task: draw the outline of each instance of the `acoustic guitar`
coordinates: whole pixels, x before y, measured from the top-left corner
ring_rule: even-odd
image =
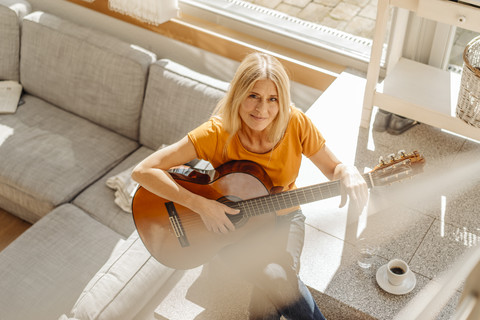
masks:
[[[261,166],[252,161],[231,161],[215,169],[201,172],[193,169],[174,169],[169,172],[176,182],[190,191],[207,198],[216,200],[240,211],[237,215],[227,215],[237,229],[226,234],[218,234],[207,230],[200,216],[187,208],[157,196],[140,186],[135,192],[132,202],[132,210],[134,221],[140,237],[148,250],[156,260],[169,267],[177,269],[190,269],[205,263],[228,244],[238,241],[255,230],[274,223],[276,215],[289,210],[285,210],[304,204],[340,195],[340,181],[331,181],[277,193],[269,177]],[[369,188],[389,184],[407,178],[420,170],[426,160],[417,152],[407,154],[402,151],[398,157],[392,156],[386,161],[382,160],[373,170],[363,176]]]

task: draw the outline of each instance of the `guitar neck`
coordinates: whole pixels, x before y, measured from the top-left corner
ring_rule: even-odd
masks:
[[[247,216],[253,216],[282,210],[317,201],[334,197],[340,195],[340,180],[335,180],[327,182],[279,193],[241,201],[234,203],[233,207],[239,209]],[[373,188],[371,177],[369,173],[363,175],[368,187]]]

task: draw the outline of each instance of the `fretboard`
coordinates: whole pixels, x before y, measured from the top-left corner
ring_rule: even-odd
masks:
[[[298,188],[288,191],[270,195],[263,196],[246,200],[236,202],[231,206],[241,210],[244,216],[253,216],[278,211],[321,200],[326,199],[340,195],[340,180],[337,180],[327,182],[310,186]],[[373,188],[371,177],[368,173],[363,175],[368,187]]]

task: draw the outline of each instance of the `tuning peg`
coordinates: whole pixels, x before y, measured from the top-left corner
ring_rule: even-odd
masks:
[[[399,150],[398,152],[398,156],[401,157],[406,157],[406,153],[405,150]]]
[[[394,161],[395,159],[395,154],[391,153],[393,154],[389,154],[388,157],[388,159],[389,157],[391,161]]]
[[[378,162],[379,164],[384,165],[385,163],[383,156],[380,156]]]

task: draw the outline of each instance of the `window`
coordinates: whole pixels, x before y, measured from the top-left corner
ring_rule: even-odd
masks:
[[[376,11],[376,0],[179,0],[182,12],[252,35],[256,37],[317,56],[335,62],[365,70],[369,59],[375,23]]]
[[[475,32],[467,30],[460,28],[456,28],[455,37],[453,45],[451,49],[449,62],[450,68],[462,67],[463,63],[463,53],[465,48],[470,41],[474,38],[480,35],[480,33]]]

